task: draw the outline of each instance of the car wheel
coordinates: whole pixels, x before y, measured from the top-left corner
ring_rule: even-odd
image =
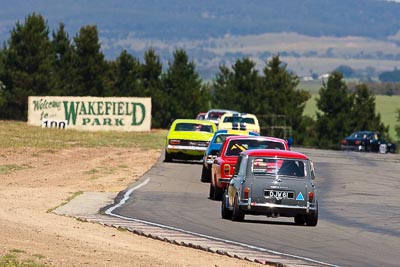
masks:
[[[201,182],[208,183],[206,182],[210,182],[211,175],[209,169],[208,169],[203,165],[201,177]]]
[[[214,189],[214,194],[213,199],[216,200],[222,200],[223,190],[224,189],[221,189],[215,186]]]
[[[311,213],[312,214],[306,215],[305,216],[305,222],[307,226],[316,226],[318,222],[318,203],[316,203],[316,210]]]
[[[245,216],[245,215],[244,211],[241,210],[239,204],[237,203],[239,202],[237,194],[234,200],[234,204],[232,214],[232,220],[235,221],[243,221]]]
[[[165,157],[164,161],[167,162],[172,162],[172,155],[169,153],[165,151]]]
[[[229,205],[227,193],[226,190],[223,194],[221,204],[221,217],[224,219],[232,219],[232,211],[228,209]]]
[[[209,195],[209,199],[213,200],[214,198],[214,192],[215,188],[213,184],[211,182],[210,184]]]
[[[305,223],[305,216],[300,214],[298,214],[294,217],[294,221],[296,225],[304,225]]]

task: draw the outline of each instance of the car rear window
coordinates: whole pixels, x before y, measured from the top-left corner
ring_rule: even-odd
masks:
[[[175,127],[175,131],[199,131],[212,133],[213,131],[212,126],[210,125],[199,124],[193,123],[177,123]]]
[[[242,152],[247,150],[256,149],[270,149],[285,150],[285,148],[284,143],[267,140],[256,140],[246,139],[243,139],[239,140],[231,140],[228,145],[225,155],[228,156],[237,156]]]
[[[264,158],[259,157],[253,159],[252,166],[252,171],[254,175],[269,175],[288,176],[292,177],[301,178],[305,177],[305,164],[302,160],[290,159],[286,159]]]
[[[221,116],[225,114],[225,112],[210,112],[207,117],[209,118],[207,119],[217,119],[221,117]]]
[[[251,124],[255,124],[255,120],[252,118],[243,118],[243,122],[246,123]]]
[[[200,114],[195,118],[199,120],[204,120],[205,116],[205,114]]]
[[[246,118],[234,116],[229,116],[231,117],[225,117],[223,121],[225,123],[235,123],[239,124],[242,123],[255,124],[255,120],[252,118]]]
[[[219,134],[215,139],[214,143],[218,144],[222,144],[225,140],[227,136],[230,136],[230,134]]]

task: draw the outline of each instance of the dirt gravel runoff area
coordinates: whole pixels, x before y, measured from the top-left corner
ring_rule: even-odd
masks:
[[[31,148],[0,148],[0,257],[4,260],[6,256],[15,255],[20,263],[33,261],[39,265],[62,266],[261,266],[259,264],[164,242],[148,238],[95,223],[86,222],[70,217],[56,215],[52,211],[83,192],[118,192],[123,190],[147,171],[160,158],[161,150],[141,150],[130,148],[69,148],[58,150]]]

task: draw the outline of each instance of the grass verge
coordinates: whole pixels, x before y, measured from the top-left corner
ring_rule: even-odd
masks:
[[[41,267],[45,266],[44,264],[36,263],[35,260],[22,254],[26,253],[20,250],[14,249],[7,254],[3,256],[0,256],[0,267]],[[34,255],[35,258],[36,256],[39,260],[43,258],[43,256],[41,255]]]
[[[43,128],[29,125],[25,122],[9,121],[0,121],[0,148],[7,148],[30,147],[40,148],[48,150],[56,150],[65,148],[78,147],[96,148],[97,147],[136,147],[142,149],[162,149],[164,145],[167,130],[152,130],[149,132],[120,132],[114,131],[92,132],[79,131],[70,129],[66,130],[47,128]]]

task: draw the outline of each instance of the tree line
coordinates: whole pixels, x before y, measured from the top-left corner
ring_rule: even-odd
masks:
[[[24,23],[17,22],[8,39],[0,50],[0,119],[27,120],[27,96],[85,96],[114,97],[152,97],[152,128],[168,128],[175,118],[194,118],[197,113],[206,111],[211,108],[223,108],[261,115],[283,116],[292,130],[291,134],[297,144],[325,148],[337,148],[341,139],[356,130],[365,129],[379,131],[388,138],[388,127],[381,122],[380,114],[375,113],[375,97],[366,84],[357,85],[354,91],[349,90],[340,72],[333,71],[321,88],[317,104],[318,110],[316,120],[303,115],[305,105],[310,96],[306,90],[298,89],[299,77],[287,70],[287,66],[280,59],[278,54],[272,56],[260,73],[256,68],[256,64],[248,57],[239,58],[232,66],[221,65],[213,81],[206,84],[197,72],[195,63],[190,60],[185,50],[179,48],[173,52],[173,56],[164,70],[158,54],[151,48],[145,52],[142,61],[123,50],[115,60],[106,60],[101,50],[97,27],[93,25],[83,26],[71,40],[62,22],[55,31],[50,31],[46,21],[40,14],[33,13],[26,17]],[[400,128],[398,134],[400,138]]]

